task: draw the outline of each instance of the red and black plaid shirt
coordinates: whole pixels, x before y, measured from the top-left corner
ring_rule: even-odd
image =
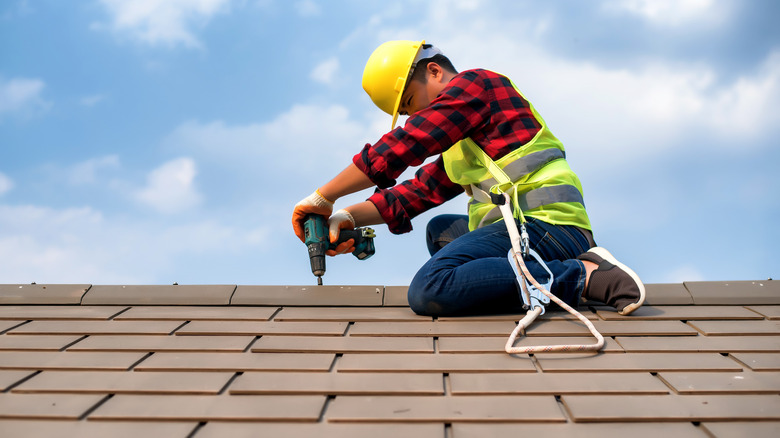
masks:
[[[419,169],[412,179],[396,185],[395,179],[410,166],[419,166],[429,157],[440,154],[457,142],[469,137],[495,161],[529,142],[542,127],[533,115],[528,102],[520,96],[507,78],[492,71],[477,69],[462,72],[455,76],[437,98],[427,107],[410,116],[403,127],[398,127],[385,135],[374,145],[367,144],[352,160],[379,188],[369,199],[376,207],[392,233],[398,234],[412,231],[411,219],[425,211],[446,202],[464,191],[463,187],[452,182],[447,176],[441,157]]]

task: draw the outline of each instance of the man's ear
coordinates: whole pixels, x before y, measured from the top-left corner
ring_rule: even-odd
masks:
[[[438,64],[434,62],[429,62],[426,67],[426,72],[429,80],[433,80],[439,82],[441,82],[443,78],[443,68]]]

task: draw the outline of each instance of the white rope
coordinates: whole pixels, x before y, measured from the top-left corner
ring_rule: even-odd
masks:
[[[505,221],[512,245],[515,264],[522,276],[526,279],[537,289],[554,302],[584,323],[591,333],[597,340],[596,344],[568,345],[529,346],[514,346],[519,333],[525,333],[525,329],[543,312],[543,306],[538,306],[529,310],[526,316],[518,322],[517,326],[511,334],[505,346],[505,351],[510,354],[529,354],[543,352],[569,352],[600,351],[604,345],[604,338],[590,321],[579,312],[555,296],[535,280],[525,265],[523,255],[520,249],[520,237],[510,206],[510,200],[508,195],[504,193],[505,203],[499,206]],[[522,281],[522,294],[529,299],[525,302],[530,303],[530,295]]]

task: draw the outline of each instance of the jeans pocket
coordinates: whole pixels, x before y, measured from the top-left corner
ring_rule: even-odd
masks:
[[[565,247],[558,242],[548,231],[543,236],[533,248],[544,260],[551,260],[556,259],[561,260],[569,258]]]

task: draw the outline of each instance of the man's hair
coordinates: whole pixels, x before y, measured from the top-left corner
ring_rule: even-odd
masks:
[[[427,66],[431,61],[441,66],[443,69],[456,74],[458,73],[449,58],[442,54],[437,54],[432,57],[419,60],[416,65],[410,79],[419,81],[425,83],[426,81],[426,72]],[[423,49],[431,47],[429,44],[424,44]]]

